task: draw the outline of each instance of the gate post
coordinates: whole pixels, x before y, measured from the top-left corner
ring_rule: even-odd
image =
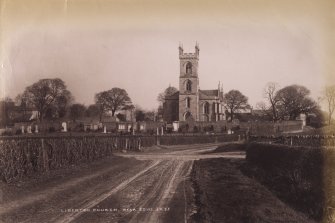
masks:
[[[48,172],[49,170],[48,160],[48,156],[47,151],[44,145],[44,140],[42,137],[41,142],[41,143],[43,158],[43,166],[45,171]]]
[[[141,138],[138,138],[138,150],[141,151]]]

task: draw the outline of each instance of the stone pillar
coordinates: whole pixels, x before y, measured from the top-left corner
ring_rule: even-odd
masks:
[[[40,132],[38,130],[38,125],[35,125],[35,133],[36,133]]]
[[[25,132],[25,127],[23,126],[21,126],[21,131],[23,135]]]
[[[161,135],[164,135],[164,127],[162,125],[161,130]]]
[[[102,132],[106,134],[107,133],[105,124],[104,126],[104,131]]]
[[[32,133],[31,126],[28,126],[27,129],[27,133]]]

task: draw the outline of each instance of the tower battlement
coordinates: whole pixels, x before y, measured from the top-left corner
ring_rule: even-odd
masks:
[[[184,53],[180,55],[179,54],[179,59],[199,59],[199,55],[198,55],[195,53]]]
[[[199,50],[199,45],[200,44],[196,43],[195,48],[195,52],[193,53],[184,53],[183,45],[181,43],[179,46],[179,59],[199,59],[199,54],[200,48]]]

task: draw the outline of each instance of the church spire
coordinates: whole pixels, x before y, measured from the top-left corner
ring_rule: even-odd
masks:
[[[196,40],[195,51],[196,55],[199,56],[199,50],[200,52],[199,45],[199,44]]]
[[[179,42],[179,55],[182,55],[183,53],[183,44],[182,46],[181,42]]]

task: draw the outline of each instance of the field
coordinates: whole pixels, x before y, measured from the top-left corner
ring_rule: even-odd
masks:
[[[241,171],[246,164],[245,156],[246,145],[239,143],[214,143],[210,144],[177,145],[173,146],[156,146],[144,149],[140,152],[130,151],[126,153],[115,151],[113,156],[106,157],[87,163],[80,163],[63,168],[24,177],[11,182],[1,183],[2,195],[2,205],[0,209],[0,217],[3,222],[167,222],[303,222],[314,222],[302,213],[298,212],[278,198],[266,184],[262,185],[258,179],[250,178]]]

